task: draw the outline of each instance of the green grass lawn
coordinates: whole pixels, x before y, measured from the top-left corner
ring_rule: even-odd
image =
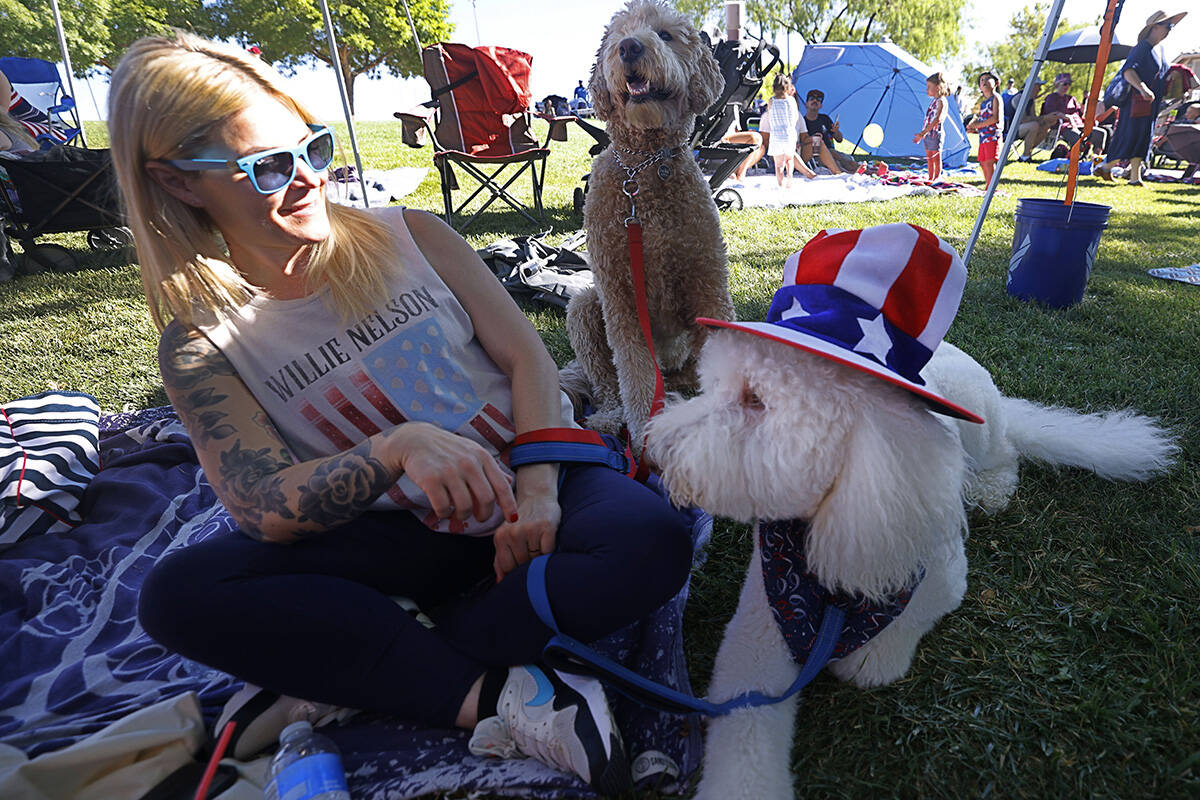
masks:
[[[962,607],[925,638],[909,676],[891,687],[863,692],[821,677],[804,693],[794,755],[797,792],[807,797],[1184,798],[1200,796],[1200,621],[1197,547],[1200,530],[1200,356],[1200,288],[1148,277],[1147,268],[1200,263],[1200,188],[1171,185],[1132,187],[1082,179],[1079,199],[1113,206],[1083,303],[1064,311],[1051,311],[1010,298],[1004,288],[1018,197],[1061,197],[1064,179],[1014,162],[1008,168],[975,252],[960,312],[948,338],[991,370],[1002,392],[1087,410],[1129,406],[1160,417],[1180,434],[1184,457],[1173,474],[1144,485],[1110,484],[1085,473],[1027,466],[1011,508],[995,516],[971,518],[969,591]],[[92,393],[108,411],[165,404],[154,356],[156,336],[144,308],[137,268],[111,253],[88,254],[81,234],[57,236],[91,267],[76,273],[28,276],[0,286],[0,401],[56,387]],[[724,212],[720,220],[730,256],[733,293],[741,319],[762,319],[787,255],[824,227],[850,228],[903,220],[928,227],[961,250],[971,230],[980,198],[941,196],[852,205]],[[686,623],[687,646],[696,689],[703,692],[724,624],[732,613],[750,550],[746,527],[719,521],[707,563],[695,576]],[[553,148],[545,197],[556,240],[581,226],[570,197],[589,165],[586,140],[576,135]],[[403,148],[396,124],[363,122],[357,130],[367,166],[429,166],[430,151]],[[478,248],[501,236],[533,232],[514,212],[488,215],[468,238]],[[570,358],[561,314],[530,312],[558,361]],[[433,170],[406,204],[436,211],[442,202]],[[104,139],[99,126],[88,131],[94,145]]]

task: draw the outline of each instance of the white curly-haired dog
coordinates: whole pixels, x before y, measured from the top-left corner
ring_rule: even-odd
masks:
[[[987,371],[959,349],[940,342],[958,307],[966,272],[953,249],[927,231],[908,225],[887,225],[862,231],[822,232],[789,260],[766,322],[717,323],[699,362],[701,395],[669,406],[649,424],[650,451],[677,503],[697,503],[714,514],[755,523],[753,554],[737,607],[718,651],[708,698],[718,703],[751,691],[780,696],[796,678],[827,604],[845,608],[847,619],[828,666],[837,677],[863,687],[888,684],[908,672],[920,637],[961,602],[966,586],[964,498],[992,511],[1003,506],[1015,488],[1019,455],[1089,468],[1108,478],[1142,479],[1169,468],[1177,449],[1170,435],[1148,418],[1124,412],[1093,416],[1001,396]],[[792,798],[790,758],[796,697],[775,705],[735,711],[710,721],[699,797],[707,800]]]
[[[706,180],[687,146],[696,118],[717,100],[725,84],[710,49],[682,13],[656,0],[633,0],[611,19],[600,44],[588,87],[597,117],[605,121],[611,144],[595,158],[590,175],[584,210],[589,255],[596,286],[573,299],[567,310],[567,331],[577,359],[562,371],[561,381],[572,397],[589,396],[594,409],[588,427],[614,434],[624,423],[639,442],[655,396],[654,360],[648,350],[638,318],[626,222],[634,213],[641,224],[646,299],[654,349],[668,390],[694,390],[696,361],[707,331],[694,322],[698,316],[733,319],[733,306],[728,289],[727,258],[716,207]],[[634,209],[626,190],[636,191]]]

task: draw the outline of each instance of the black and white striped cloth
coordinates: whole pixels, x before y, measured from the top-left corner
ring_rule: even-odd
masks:
[[[0,551],[28,536],[73,527],[81,521],[76,511],[87,485],[100,469],[98,445],[100,412],[97,400],[89,395],[73,392],[46,392],[0,405]]]

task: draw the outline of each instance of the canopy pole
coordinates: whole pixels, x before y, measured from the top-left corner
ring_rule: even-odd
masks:
[[[351,145],[359,180],[363,195],[364,208],[369,208],[369,201],[363,168],[355,134],[355,130],[340,62],[337,51],[333,26],[327,0],[321,0],[321,4],[328,40],[332,64],[337,81],[346,121]]]
[[[876,113],[886,95],[900,71],[897,67],[892,67],[892,74],[884,88],[880,98],[864,126],[864,130],[859,135],[857,139],[850,155],[852,156],[857,153],[862,140],[862,136],[865,128],[871,124]]]
[[[402,0],[408,22],[410,26],[418,52],[419,59],[423,51],[423,48],[414,23],[409,6],[408,0]],[[478,40],[478,24],[476,16],[477,38]],[[474,1],[473,6],[474,9]]]
[[[56,30],[63,62],[65,68],[67,87],[72,100],[76,102],[76,109],[78,105],[73,82],[73,72],[57,0],[50,0],[51,7],[55,23]],[[81,143],[87,147],[86,136],[83,130],[82,122],[79,124],[79,135]]]
[[[1065,0],[1055,0],[1050,9],[1036,55],[1017,106],[1015,110],[1015,120],[1007,123],[1008,129],[995,171],[986,191],[971,234],[963,253],[963,264],[968,266],[975,245],[1012,146],[1016,140],[1021,120],[1030,101],[1033,85],[1047,56],[1053,33],[1058,23]]]
[[[1080,137],[1071,148],[1067,187],[1064,201],[1065,205],[1073,205],[1077,181],[1081,147],[1093,131],[1101,85],[1110,52],[1117,6],[1121,0],[1108,0],[1097,53],[1097,58],[1090,90],[1086,100],[1084,124]]]

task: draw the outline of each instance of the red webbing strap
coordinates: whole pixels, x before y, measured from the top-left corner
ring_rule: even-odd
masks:
[[[639,322],[655,374],[655,390],[649,417],[653,418],[664,406],[665,388],[662,376],[654,350],[646,295],[641,224],[635,217],[626,221],[628,244],[630,257],[631,273]],[[650,477],[646,458],[647,438],[644,437],[639,454],[636,458],[637,467],[636,480],[643,483]]]
[[[655,373],[655,391],[650,412],[651,419],[664,407],[665,387],[654,350],[648,307],[646,297],[641,224],[635,219],[629,219],[626,223],[632,279],[639,322]],[[637,479],[643,482],[648,475],[645,458],[646,440],[644,439],[641,446],[641,451],[636,460],[639,465]]]
[[[591,429],[561,428],[544,428],[526,432],[516,436],[512,443],[515,446],[538,442],[568,442],[606,446],[603,439],[597,432]]]

